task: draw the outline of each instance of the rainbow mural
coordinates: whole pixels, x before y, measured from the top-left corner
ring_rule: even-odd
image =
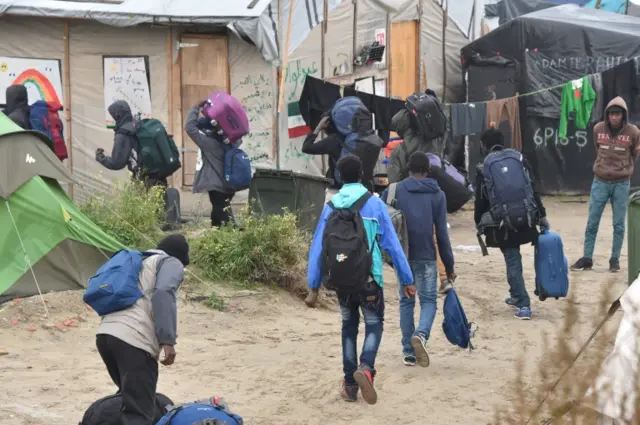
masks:
[[[20,74],[12,83],[14,85],[20,84],[25,86],[30,85],[34,87],[40,94],[40,98],[48,102],[54,102],[61,104],[60,100],[52,84],[47,77],[46,77],[40,72],[34,69],[27,69]]]

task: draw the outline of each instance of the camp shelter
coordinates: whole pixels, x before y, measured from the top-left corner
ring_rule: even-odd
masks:
[[[105,233],[79,210],[63,190],[59,183],[77,183],[75,179],[61,163],[50,148],[48,139],[38,132],[24,131],[0,112],[0,242],[0,302],[15,298],[36,295],[40,291],[45,292],[84,288],[88,280],[113,252],[124,246]]]
[[[592,167],[595,160],[595,149],[592,137],[592,126],[601,117],[595,117],[587,129],[578,129],[570,122],[566,139],[558,137],[562,89],[564,84],[591,74],[601,73],[640,57],[640,18],[573,5],[561,5],[520,16],[506,23],[464,47],[461,52],[467,83],[467,102],[476,102],[507,98],[518,94],[523,153],[530,163],[540,192],[547,194],[584,194],[589,192],[593,176]],[[475,164],[480,161],[479,135],[469,137],[468,170],[473,182],[475,178]],[[630,121],[639,124],[640,111],[630,110]],[[639,184],[640,171],[636,170],[632,183]],[[616,93],[622,96],[637,96],[637,92]],[[627,97],[630,109],[633,102]]]

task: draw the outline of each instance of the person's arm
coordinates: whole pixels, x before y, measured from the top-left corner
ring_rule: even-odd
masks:
[[[448,232],[447,223],[446,196],[445,198],[444,192],[440,191],[437,202],[433,206],[433,215],[436,232],[436,236],[438,247],[440,257],[445,267],[447,274],[454,274],[454,257]]]
[[[527,160],[523,157],[523,164],[526,170],[529,175],[533,192],[535,202],[538,207],[538,218],[542,218],[546,217],[546,210],[543,205],[542,200],[539,193],[536,188],[531,168]]]
[[[325,205],[319,221],[315,231],[309,253],[308,264],[308,274],[307,279],[309,288],[313,290],[319,288],[322,282],[323,274],[321,261],[323,240],[323,236],[327,219],[332,210],[331,206]]]
[[[131,151],[133,148],[132,142],[134,136],[126,134],[115,133],[113,150],[111,156],[101,155],[97,157],[98,162],[108,169],[113,170],[121,170],[126,167],[131,155]]]
[[[172,346],[176,344],[177,334],[177,292],[184,279],[184,267],[180,261],[173,257],[165,257],[159,261],[157,269],[155,291],[153,292],[151,300],[157,338],[160,345],[168,345]]]
[[[380,212],[378,213],[379,228],[379,246],[386,251],[392,259],[393,267],[397,274],[400,285],[405,286],[412,285],[414,281],[413,275],[409,264],[396,232],[389,214],[385,205],[381,201],[377,203]]]
[[[220,141],[208,136],[197,127],[197,122],[200,110],[200,106],[195,106],[188,111],[185,126],[185,132],[201,150],[211,153],[219,157],[224,156],[224,150]]]

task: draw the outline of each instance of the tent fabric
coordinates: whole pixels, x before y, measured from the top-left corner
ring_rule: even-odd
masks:
[[[595,8],[598,0],[502,0],[495,4],[486,5],[485,10],[488,17],[498,17],[500,25],[520,16],[536,11],[557,6],[563,4],[573,4],[589,8]],[[628,4],[629,0],[602,0],[600,6],[600,10],[623,14],[626,14]]]
[[[141,24],[161,23],[170,24],[182,23],[197,24],[227,24],[231,21],[241,19],[256,18],[262,14],[271,0],[257,0],[256,4],[252,5],[253,0],[211,1],[203,2],[199,0],[125,0],[119,4],[91,1],[78,2],[74,1],[46,0],[0,0],[0,15],[4,14],[24,16],[51,17],[77,19],[89,19],[113,26],[133,26]]]
[[[43,179],[36,176],[0,204],[0,240],[4,241],[0,248],[0,302],[16,292],[24,295],[37,295],[37,289],[28,265],[38,266],[36,277],[43,291],[69,286],[82,287],[85,283],[85,277],[92,275],[106,259],[104,254],[109,254],[125,247],[113,238],[105,233],[87,217],[77,207],[68,197],[57,182]],[[85,245],[67,244],[54,251],[61,243],[71,240]],[[21,282],[20,287],[12,288],[17,281]],[[46,257],[45,263],[39,263]],[[101,254],[101,260],[97,254]]]
[[[23,131],[7,118],[4,114],[0,113],[0,198],[8,198],[25,183],[35,176],[47,177],[65,183],[72,183],[77,181],[62,164],[47,144],[43,143],[43,139],[51,143],[45,136],[38,132],[28,131]]]

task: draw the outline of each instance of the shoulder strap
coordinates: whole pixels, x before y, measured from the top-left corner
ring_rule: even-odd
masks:
[[[388,186],[387,202],[386,200],[387,205],[393,206],[395,201],[396,193],[397,183],[393,183]]]
[[[350,208],[353,212],[358,212],[363,208],[367,201],[371,198],[372,194],[368,191],[360,197]]]
[[[347,145],[345,141],[342,137],[338,137],[338,140],[342,148],[344,149],[351,154],[355,154]]]

